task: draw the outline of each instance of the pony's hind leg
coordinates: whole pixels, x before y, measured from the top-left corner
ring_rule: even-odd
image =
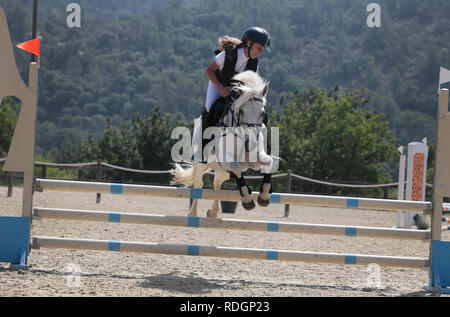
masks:
[[[216,190],[220,190],[223,183],[226,181],[230,178],[230,174],[228,172],[222,171],[215,171],[214,184],[214,189]],[[212,208],[207,211],[207,217],[212,218],[217,218],[219,211],[219,202],[218,200],[214,200]]]
[[[270,202],[270,194],[272,193],[272,189],[271,180],[272,174],[264,174],[264,179],[262,184],[261,185],[260,189],[260,193],[257,199],[258,204],[263,207],[265,207],[269,206]]]
[[[204,172],[208,169],[206,165],[202,164],[194,163],[193,166],[193,170],[194,188],[198,188],[201,189],[203,185],[203,176]],[[192,204],[190,208],[190,211],[188,215],[190,217],[198,217],[197,207],[198,205],[198,199],[194,199]]]
[[[245,210],[253,210],[255,207],[255,205],[250,187],[247,185],[243,175],[241,171],[243,169],[242,168],[241,164],[235,162],[233,163],[229,163],[229,164],[226,169],[226,170],[230,171],[235,179],[240,193],[242,205]]]

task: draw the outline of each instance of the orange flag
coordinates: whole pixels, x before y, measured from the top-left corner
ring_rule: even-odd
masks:
[[[38,38],[23,43],[17,44],[17,47],[24,50],[29,52],[38,56],[38,64],[40,64],[40,39]]]

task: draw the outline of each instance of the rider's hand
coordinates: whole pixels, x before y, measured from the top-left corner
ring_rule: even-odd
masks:
[[[228,97],[230,93],[230,88],[229,88],[222,86],[221,86],[219,90],[223,98],[224,97]]]

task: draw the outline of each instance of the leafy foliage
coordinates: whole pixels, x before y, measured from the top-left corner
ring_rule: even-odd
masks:
[[[383,164],[389,162],[395,157],[396,151],[392,134],[387,123],[382,121],[382,116],[371,112],[365,108],[369,100],[367,91],[363,89],[359,91],[345,90],[336,87],[328,93],[322,89],[316,88],[306,91],[298,90],[290,94],[283,102],[283,113],[279,115],[275,113],[270,122],[272,126],[278,126],[280,130],[280,152],[284,160],[281,165],[283,170],[289,169],[308,177],[328,181],[366,183],[374,184],[391,180],[384,168]],[[323,190],[323,187],[315,186],[316,189]]]
[[[108,117],[105,132],[100,137],[96,138],[90,135],[87,141],[83,142],[80,147],[72,143],[68,143],[54,154],[59,162],[93,162],[100,160],[115,165],[124,166],[135,169],[154,170],[168,170],[171,166],[171,148],[175,141],[171,139],[171,131],[177,126],[184,125],[180,121],[180,116],[174,118],[169,114],[164,115],[157,106],[152,115],[144,118],[137,114],[133,116],[132,120],[121,124],[120,128],[112,125]]]
[[[0,105],[0,158],[5,157],[9,149],[10,143],[11,143],[14,131],[17,121],[17,112],[19,108],[19,104],[11,97],[6,97]]]

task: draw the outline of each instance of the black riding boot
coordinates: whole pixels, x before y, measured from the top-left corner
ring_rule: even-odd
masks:
[[[213,104],[209,112],[205,108],[202,114],[202,160],[204,163],[205,159],[203,156],[203,151],[205,147],[214,137],[205,139],[203,136],[206,129],[210,127],[217,126],[218,122],[222,118],[224,110],[226,105],[226,101],[222,98],[220,98]]]

